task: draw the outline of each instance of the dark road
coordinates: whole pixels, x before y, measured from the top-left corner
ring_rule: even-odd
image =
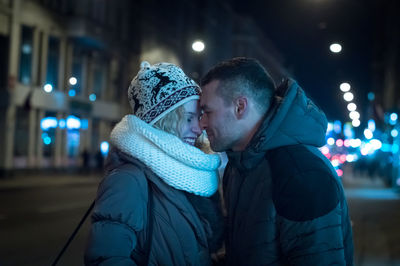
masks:
[[[4,181],[0,179],[0,200],[1,204],[0,219],[0,265],[5,266],[30,265],[35,266],[50,265],[86,211],[95,196],[98,179],[87,182],[79,182],[56,184],[43,186],[39,185],[26,186],[22,188],[4,186]],[[389,266],[400,265],[400,195],[389,189],[385,189],[379,183],[366,180],[350,178],[350,182],[345,182],[346,192],[348,199],[353,226],[355,250],[355,266]],[[83,254],[90,220],[87,220],[78,235],[60,261],[58,265],[83,265]],[[72,177],[75,181],[80,177]]]
[[[80,184],[46,187],[42,187],[18,189],[2,190],[0,194],[0,202],[2,202],[0,221],[0,265],[50,265],[86,211],[94,197],[97,189],[97,184]],[[86,221],[78,235],[60,261],[58,265],[82,265],[82,258],[88,229],[89,221]]]

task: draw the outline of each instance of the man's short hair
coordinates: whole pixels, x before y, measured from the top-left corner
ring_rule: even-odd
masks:
[[[237,57],[226,61],[222,61],[211,69],[201,80],[201,87],[206,85],[214,80],[219,80],[221,83],[216,93],[223,98],[225,103],[228,104],[237,97],[242,96],[246,96],[252,99],[256,103],[257,109],[261,112],[266,112],[269,107],[271,100],[275,90],[275,83],[269,74],[257,59],[242,57]]]

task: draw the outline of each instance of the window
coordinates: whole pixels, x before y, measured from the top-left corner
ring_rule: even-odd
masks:
[[[93,79],[93,92],[96,96],[97,99],[100,99],[102,96],[103,78],[103,76],[102,65],[98,65],[100,66],[94,68]]]
[[[51,84],[56,90],[58,87],[58,77],[60,50],[60,42],[58,38],[51,36],[49,38],[48,52],[47,63],[46,84]]]
[[[32,63],[33,41],[33,28],[31,27],[26,26],[22,25],[21,35],[20,54],[19,75],[18,80],[22,83],[27,85],[31,85]]]

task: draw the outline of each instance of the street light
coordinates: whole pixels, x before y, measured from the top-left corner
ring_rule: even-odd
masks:
[[[54,87],[50,84],[45,84],[43,88],[45,92],[49,93],[52,92],[53,88]]]
[[[193,41],[192,48],[195,52],[201,53],[199,52],[201,52],[205,49],[205,45],[204,42],[200,41],[202,40],[198,40],[194,42]]]
[[[343,92],[347,92],[349,91],[351,87],[349,83],[345,82],[343,83],[341,83],[340,86],[340,90]]]
[[[78,80],[74,77],[70,77],[72,78],[69,78],[69,84],[72,85],[76,85],[77,81]]]
[[[345,101],[349,102],[353,100],[354,98],[354,97],[353,93],[349,92],[346,92],[343,96]]]
[[[351,121],[353,122],[352,123],[353,127],[359,127],[360,125],[360,120],[356,119]]]
[[[350,102],[347,106],[348,111],[350,111],[351,112],[356,110],[357,108],[356,104],[351,102],[351,104]]]
[[[334,53],[338,53],[341,52],[342,48],[342,46],[341,45],[337,43],[334,43],[330,45],[330,51]]]
[[[360,116],[359,112],[355,111],[353,111],[349,113],[349,117],[353,120],[359,120]]]

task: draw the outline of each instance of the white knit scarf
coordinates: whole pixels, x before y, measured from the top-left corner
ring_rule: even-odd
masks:
[[[216,192],[218,185],[218,181],[217,170],[220,164],[220,159],[218,155],[212,155],[206,154],[199,149],[184,142],[177,137],[164,131],[154,128],[137,117],[133,115],[126,115],[114,128],[111,133],[111,143],[123,152],[137,158],[147,166],[157,175],[169,185],[177,189],[182,190],[198,195],[207,197],[212,195]]]

